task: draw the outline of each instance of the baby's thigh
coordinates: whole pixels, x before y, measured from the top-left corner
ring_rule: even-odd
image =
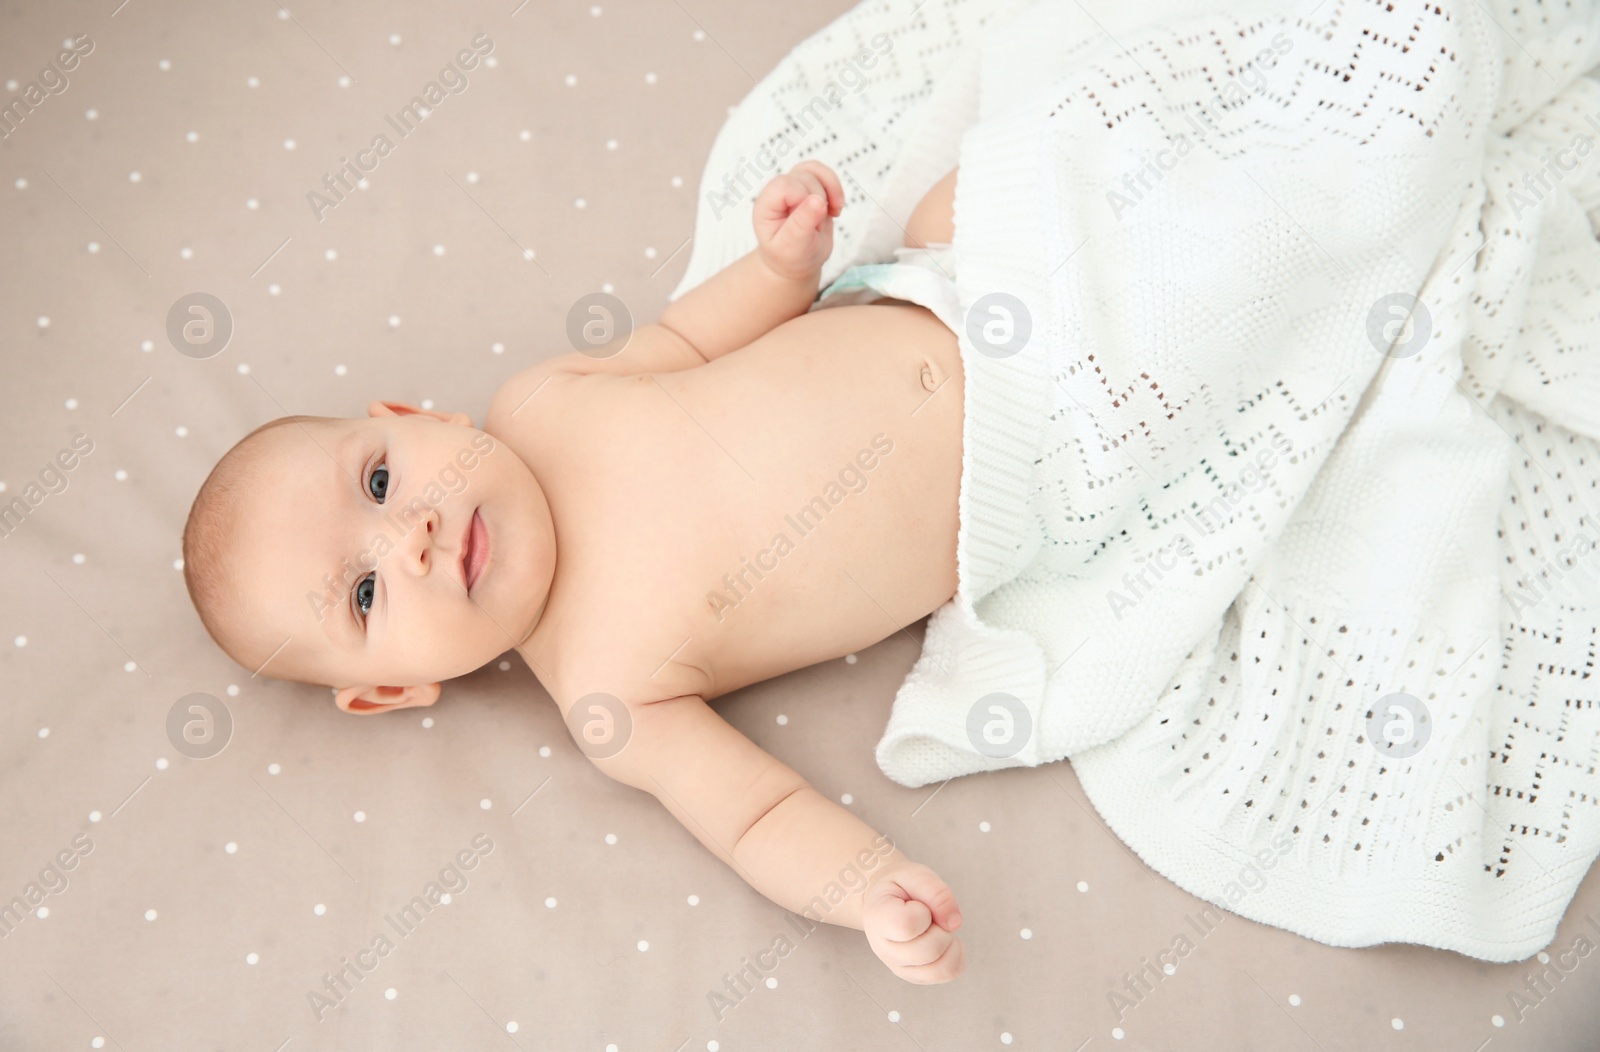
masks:
[[[951,243],[953,239],[953,203],[956,181],[959,168],[954,168],[929,190],[917,205],[907,223],[903,243],[906,247],[919,248],[931,243]]]

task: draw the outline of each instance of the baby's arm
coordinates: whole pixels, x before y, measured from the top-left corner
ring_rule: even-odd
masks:
[[[820,162],[806,161],[769,182],[753,204],[753,219],[759,246],[668,306],[658,322],[698,350],[707,362],[745,346],[785,322],[807,312],[817,293],[821,266],[831,251],[831,221],[843,208],[843,191],[836,175]]]
[[[633,725],[626,744],[617,755],[592,761],[609,777],[653,794],[697,839],[769,899],[794,912],[864,931],[875,953],[900,977],[921,984],[945,982],[961,974],[965,951],[953,932],[961,920],[954,894],[930,868],[914,862],[853,814],[819,794],[796,771],[769,755],[728,724],[697,695],[661,701],[629,705]],[[849,892],[842,901],[830,902],[830,884]]]

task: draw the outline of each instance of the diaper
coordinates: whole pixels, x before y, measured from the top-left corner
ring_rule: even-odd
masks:
[[[930,243],[926,248],[918,249],[902,247],[895,249],[896,262],[857,265],[848,269],[823,290],[811,307],[812,311],[835,306],[868,303],[887,298],[902,300],[927,308],[953,331],[959,331],[961,312],[954,282],[955,270],[952,246],[947,243]]]

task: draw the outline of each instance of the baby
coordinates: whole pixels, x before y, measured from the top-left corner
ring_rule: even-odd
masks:
[[[731,727],[707,702],[746,685],[868,647],[941,606],[955,593],[964,395],[957,336],[928,309],[896,299],[811,310],[844,196],[835,172],[810,160],[771,180],[753,204],[758,248],[668,306],[660,318],[601,350],[559,356],[516,375],[494,395],[482,432],[466,416],[374,401],[363,419],[284,417],[250,433],[222,458],[198,492],[183,535],[184,576],[202,623],[239,664],[278,678],[331,686],[340,709],[364,715],[435,703],[443,682],[516,649],[557,704],[578,744],[604,774],[654,795],[703,845],[781,907],[864,931],[872,949],[898,977],[920,985],[950,981],[964,970],[960,909],[947,883]],[[905,228],[908,248],[951,241],[954,169],[921,200]]]

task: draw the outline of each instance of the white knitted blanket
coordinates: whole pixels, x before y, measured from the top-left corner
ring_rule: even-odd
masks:
[[[693,258],[675,297],[753,247],[748,202],[771,172],[815,155],[841,172],[849,197],[823,283],[855,264],[888,259],[920,194],[958,162],[954,260],[967,391],[957,595],[930,618],[922,655],[902,686],[876,756],[902,785],[1068,758],[1105,822],[1151,866],[1203,900],[1334,945],[1416,942],[1496,961],[1520,960],[1546,945],[1600,844],[1600,363],[1600,83],[1583,76],[1600,62],[1600,0],[1419,4],[1338,0],[1206,13],[1207,3],[1138,4],[1093,17],[1079,3],[930,0],[920,5],[866,2],[794,50],[729,117],[705,171]]]

